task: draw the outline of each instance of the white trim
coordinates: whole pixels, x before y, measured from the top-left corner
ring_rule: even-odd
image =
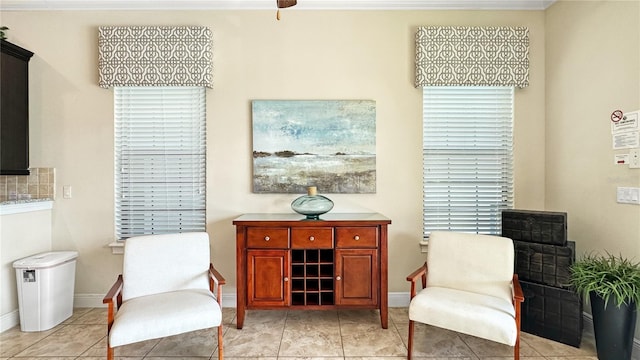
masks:
[[[19,325],[19,310],[17,309],[1,316],[0,317],[0,333],[10,329],[18,325]]]
[[[589,314],[585,312],[583,312],[583,332],[585,332],[589,335],[592,336],[594,335],[593,324],[592,316]]]
[[[276,5],[273,0],[139,0],[132,1],[128,0],[3,0],[0,6],[0,10],[5,11],[42,10],[199,10],[275,10]],[[293,9],[308,10],[544,10],[557,0],[301,0]]]
[[[97,308],[106,307],[107,305],[102,302],[105,294],[75,294],[74,299],[74,307],[79,308]],[[225,293],[225,289],[223,286],[222,306],[228,308],[236,308],[236,301],[237,297],[234,288],[233,292],[229,291]]]
[[[106,307],[107,305],[102,303],[103,297],[104,299],[104,294],[75,294],[74,299],[74,308],[95,308]]]
[[[419,243],[421,249],[421,253],[428,253],[428,239],[421,239]]]
[[[32,200],[27,202],[7,203],[0,204],[0,215],[6,215],[37,211],[45,210],[49,210],[53,208],[53,201],[49,200]]]
[[[112,254],[114,254],[119,255],[124,254],[124,241],[114,241],[110,243],[107,246],[111,248]]]
[[[389,292],[388,295],[388,306],[391,307],[408,307],[410,302],[410,293],[408,292]]]
[[[222,307],[232,308],[236,308],[237,306],[237,295],[235,291],[232,293],[229,292],[225,293],[223,289],[222,302]]]

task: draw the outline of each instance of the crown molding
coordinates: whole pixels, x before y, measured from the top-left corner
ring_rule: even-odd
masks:
[[[275,0],[0,0],[0,11],[75,10],[272,10],[276,7]],[[557,0],[299,0],[295,10],[544,10]]]

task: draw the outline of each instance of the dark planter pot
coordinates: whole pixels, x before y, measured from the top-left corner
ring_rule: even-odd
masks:
[[[611,296],[605,309],[605,300],[591,291],[590,296],[598,360],[630,360],[632,355],[633,341],[637,316],[636,303],[622,304],[619,308],[616,304],[615,298]]]

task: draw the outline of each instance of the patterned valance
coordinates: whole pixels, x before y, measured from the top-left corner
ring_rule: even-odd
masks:
[[[529,48],[529,32],[527,27],[420,27],[416,34],[416,87],[431,86],[511,86],[524,87],[528,86],[529,62],[528,58]]]
[[[212,87],[212,33],[209,28],[198,26],[180,26],[176,27],[162,26],[151,27],[135,26],[111,26],[109,27],[99,27],[99,86],[106,88],[114,86],[199,86]]]

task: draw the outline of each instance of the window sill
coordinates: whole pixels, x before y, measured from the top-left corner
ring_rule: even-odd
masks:
[[[419,242],[419,244],[421,249],[421,253],[427,253],[428,251],[428,239],[424,239]]]
[[[122,241],[115,241],[110,243],[107,245],[111,248],[112,254],[116,255],[123,254],[124,254],[124,242]]]

